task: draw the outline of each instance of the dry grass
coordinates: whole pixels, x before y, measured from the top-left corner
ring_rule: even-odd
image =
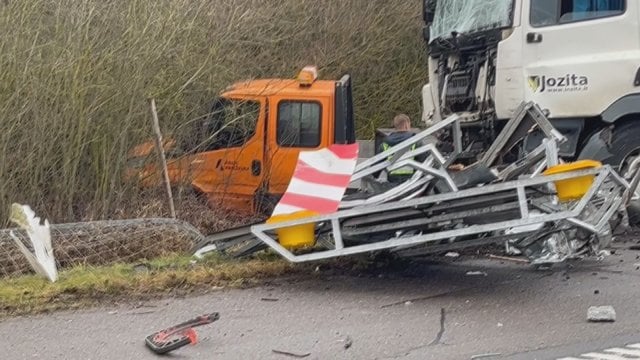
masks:
[[[61,309],[72,309],[119,300],[130,302],[175,294],[183,294],[198,290],[205,290],[214,287],[236,287],[257,284],[264,279],[305,271],[310,268],[302,266],[296,267],[277,258],[265,256],[250,260],[228,262],[221,258],[210,257],[194,264],[190,258],[182,256],[171,256],[135,265],[122,264],[100,267],[87,267],[81,266],[61,272],[59,280],[55,283],[51,283],[44,279],[36,276],[24,276],[16,278],[0,280],[0,317],[30,314]]]
[[[301,66],[312,63],[319,66],[323,78],[335,78],[348,71],[355,77],[356,117],[360,136],[371,136],[373,128],[387,122],[397,110],[419,116],[419,88],[426,80],[423,44],[420,38],[420,2],[400,0],[284,0],[186,0],[164,1],[35,0],[23,1],[7,0],[0,3],[0,142],[0,226],[4,224],[11,202],[29,203],[38,213],[56,223],[89,219],[128,217],[144,211],[150,216],[166,215],[165,207],[141,206],[139,191],[121,182],[124,155],[131,146],[150,135],[148,97],[157,99],[163,130],[169,135],[179,127],[205,114],[215,94],[233,81],[255,77],[292,77]]]
[[[242,288],[261,285],[265,282],[280,279],[298,280],[318,276],[376,276],[380,273],[401,272],[414,268],[407,264],[406,260],[385,256],[363,256],[324,261],[319,263],[299,264],[288,263],[273,253],[263,253],[250,259],[232,260],[213,254],[197,261],[190,257],[179,255],[174,255],[133,264],[120,263],[107,266],[79,266],[59,272],[59,279],[55,284],[33,274],[12,278],[0,279],[0,319],[4,317],[39,313],[58,310],[76,309],[115,302],[130,303],[175,295],[179,296],[202,293],[212,289],[227,288]]]

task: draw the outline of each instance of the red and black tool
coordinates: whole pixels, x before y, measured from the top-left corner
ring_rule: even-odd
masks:
[[[189,344],[193,344],[197,343],[197,334],[193,328],[195,327],[209,324],[219,319],[219,313],[213,313],[204,315],[198,317],[152,334],[146,337],[145,340],[146,345],[154,352],[158,354],[164,354]]]

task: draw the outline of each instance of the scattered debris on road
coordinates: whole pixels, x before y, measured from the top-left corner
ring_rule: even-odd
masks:
[[[277,298],[272,298],[264,297],[260,299],[262,300],[260,301],[271,302],[276,302],[280,300]]]
[[[455,252],[449,252],[445,254],[445,257],[453,258],[457,258],[461,255],[459,253]]]
[[[130,312],[126,313],[126,315],[146,315],[156,313],[156,311],[152,310],[148,310],[150,311],[146,311]]]
[[[517,263],[528,264],[529,264],[529,261],[525,259],[512,257],[502,256],[500,256],[491,254],[487,256],[490,258],[490,259],[508,261]]]
[[[474,360],[487,358],[500,356],[503,354],[499,353],[487,353],[485,354],[480,354],[471,356],[471,360]]]
[[[350,348],[352,346],[353,342],[353,341],[350,336],[347,336],[345,340],[344,347],[345,350]]]
[[[506,242],[505,245],[505,254],[513,256],[522,255],[522,252],[508,242]]]
[[[285,351],[278,350],[274,349],[272,349],[272,352],[278,354],[292,357],[299,358],[305,358],[311,355],[311,353],[302,353],[302,354]]]
[[[593,306],[588,309],[588,313],[587,315],[588,321],[593,322],[616,322],[616,314],[615,309],[611,306]]]
[[[380,306],[381,309],[397,306],[403,305],[409,302],[413,303],[416,302],[439,298],[453,295],[462,292],[477,288],[477,286],[470,287],[458,288],[448,291],[446,291],[426,296],[418,297],[386,304]]]
[[[197,334],[193,328],[199,326],[207,325],[219,319],[219,313],[212,313],[210,314],[206,314],[171,327],[166,329],[161,330],[146,337],[145,339],[145,343],[147,347],[157,354],[165,354],[189,344],[197,344]]]
[[[485,272],[481,271],[469,271],[465,274],[468,276],[487,276],[489,275]]]

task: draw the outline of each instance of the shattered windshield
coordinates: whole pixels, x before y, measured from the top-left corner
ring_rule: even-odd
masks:
[[[430,30],[431,39],[443,37],[451,37],[452,32],[456,32],[461,34],[494,28],[498,28],[510,26],[512,22],[512,16],[513,0],[438,0],[433,23]]]

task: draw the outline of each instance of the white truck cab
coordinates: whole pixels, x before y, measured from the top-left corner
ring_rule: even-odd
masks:
[[[461,115],[466,123],[465,140],[470,149],[483,147],[503,121],[512,116],[516,108],[524,101],[534,101],[546,112],[552,121],[570,140],[561,147],[561,154],[568,158],[591,158],[615,165],[622,165],[628,173],[640,164],[640,49],[640,0],[424,0],[425,35],[429,53],[429,84],[423,87],[423,119],[427,125],[437,122],[453,113]]]

